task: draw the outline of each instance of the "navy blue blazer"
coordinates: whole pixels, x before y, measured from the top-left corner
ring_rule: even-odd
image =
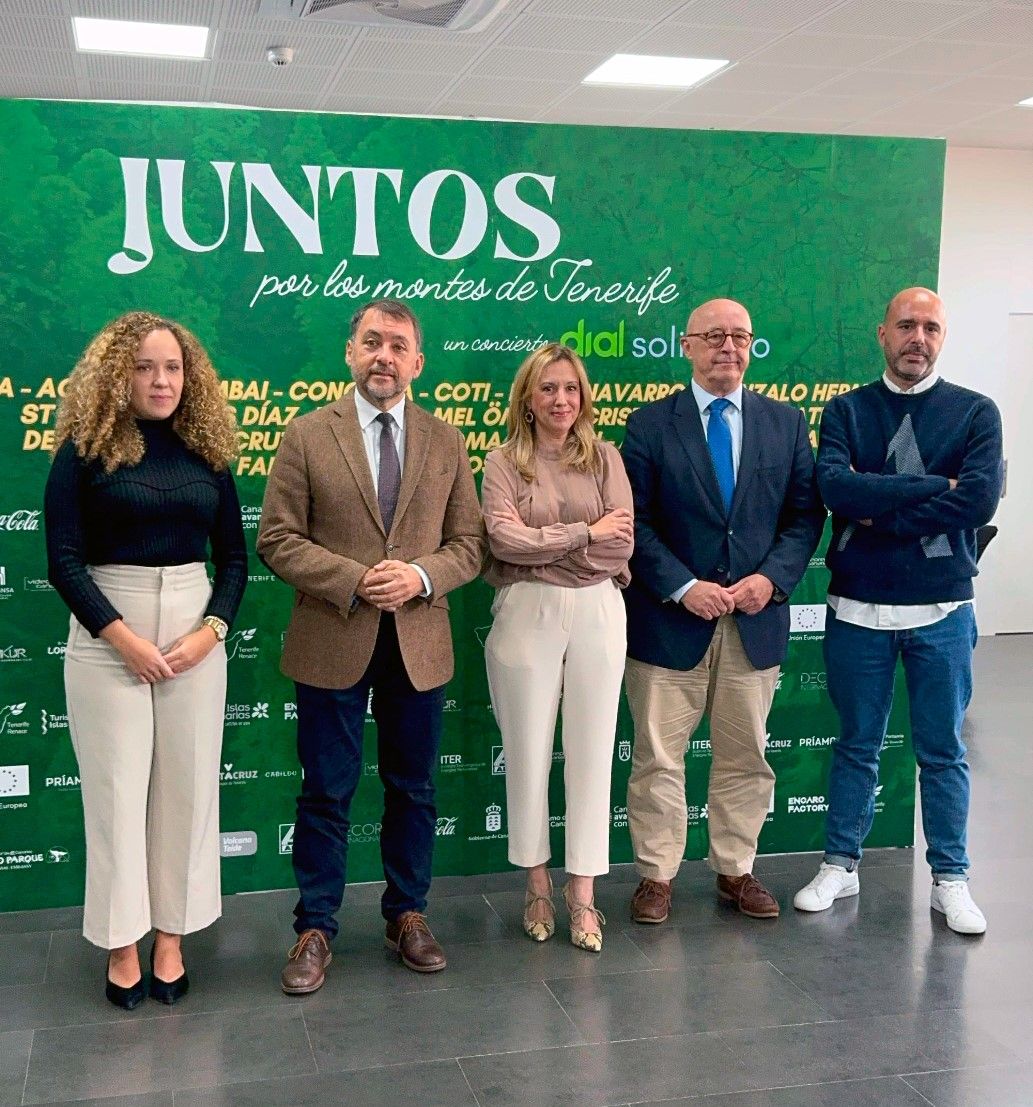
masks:
[[[689,388],[638,409],[628,419],[622,454],[634,496],[635,550],[631,562],[632,582],[624,592],[628,619],[628,655],[639,661],[676,670],[692,670],[704,656],[713,636],[716,622],[699,618],[668,598],[691,578],[729,584],[757,572],[774,581],[777,597],[756,615],[734,614],[745,651],[754,668],[768,668],[784,661],[790,632],[787,598],[799,581],[819,541],[827,514],[820,500],[806,423],[801,410],[745,389],[743,393],[741,454],[731,512],[726,515],[696,402]]]

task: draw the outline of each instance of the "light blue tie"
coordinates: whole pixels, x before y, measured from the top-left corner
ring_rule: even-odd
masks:
[[[709,416],[707,430],[707,442],[712,459],[726,514],[730,512],[735,485],[731,432],[723,416],[725,409],[731,406],[731,401],[724,398],[714,399],[708,406]]]

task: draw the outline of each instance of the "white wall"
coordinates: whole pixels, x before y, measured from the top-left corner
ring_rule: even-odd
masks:
[[[948,312],[948,335],[937,365],[948,379],[990,395],[1002,410],[1008,471],[1007,494],[994,521],[1002,529],[981,564],[976,584],[980,633],[1033,632],[1033,497],[1033,151],[947,148],[939,288]]]

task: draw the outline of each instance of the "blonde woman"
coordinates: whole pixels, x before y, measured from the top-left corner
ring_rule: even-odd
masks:
[[[633,546],[632,495],[618,451],[594,436],[591,390],[581,359],[565,345],[550,343],[534,351],[519,368],[511,389],[506,442],[486,458],[482,490],[484,512],[492,560],[485,578],[497,588],[492,629],[486,643],[486,662],[493,706],[506,754],[509,861],[529,870],[523,923],[526,934],[538,942],[553,936],[555,926],[549,863],[548,781],[557,715],[562,699],[562,738],[565,757],[567,902],[572,944],[592,952],[601,950],[603,917],[594,905],[593,878],[608,871],[611,762],[625,653],[625,608],[618,590],[629,582],[628,562]]]
[[[171,1006],[189,989],[180,946],[182,935],[207,927],[221,912],[218,830],[218,776],[225,700],[226,656],[222,642],[238,608],[248,575],[239,504],[228,464],[237,451],[235,427],[210,361],[195,337],[180,325],[148,312],[131,312],[113,321],[92,340],[71,375],[57,421],[54,459],[44,496],[49,578],[72,612],[64,676],[70,731],[80,770],[87,848],[84,936],[109,952],[104,991],[113,1004],[131,1010],[147,995]],[[154,927],[157,932],[151,952],[151,981],[147,988],[135,944]],[[210,586],[205,564],[209,554],[216,570]]]

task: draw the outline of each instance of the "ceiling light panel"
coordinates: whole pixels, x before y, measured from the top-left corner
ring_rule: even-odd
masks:
[[[202,59],[206,56],[209,34],[208,27],[76,17],[72,21],[77,49],[82,52],[97,52],[191,59]]]
[[[728,59],[674,57],[617,53],[586,76],[582,83],[588,85],[626,86],[683,90],[690,88],[729,65]]]

